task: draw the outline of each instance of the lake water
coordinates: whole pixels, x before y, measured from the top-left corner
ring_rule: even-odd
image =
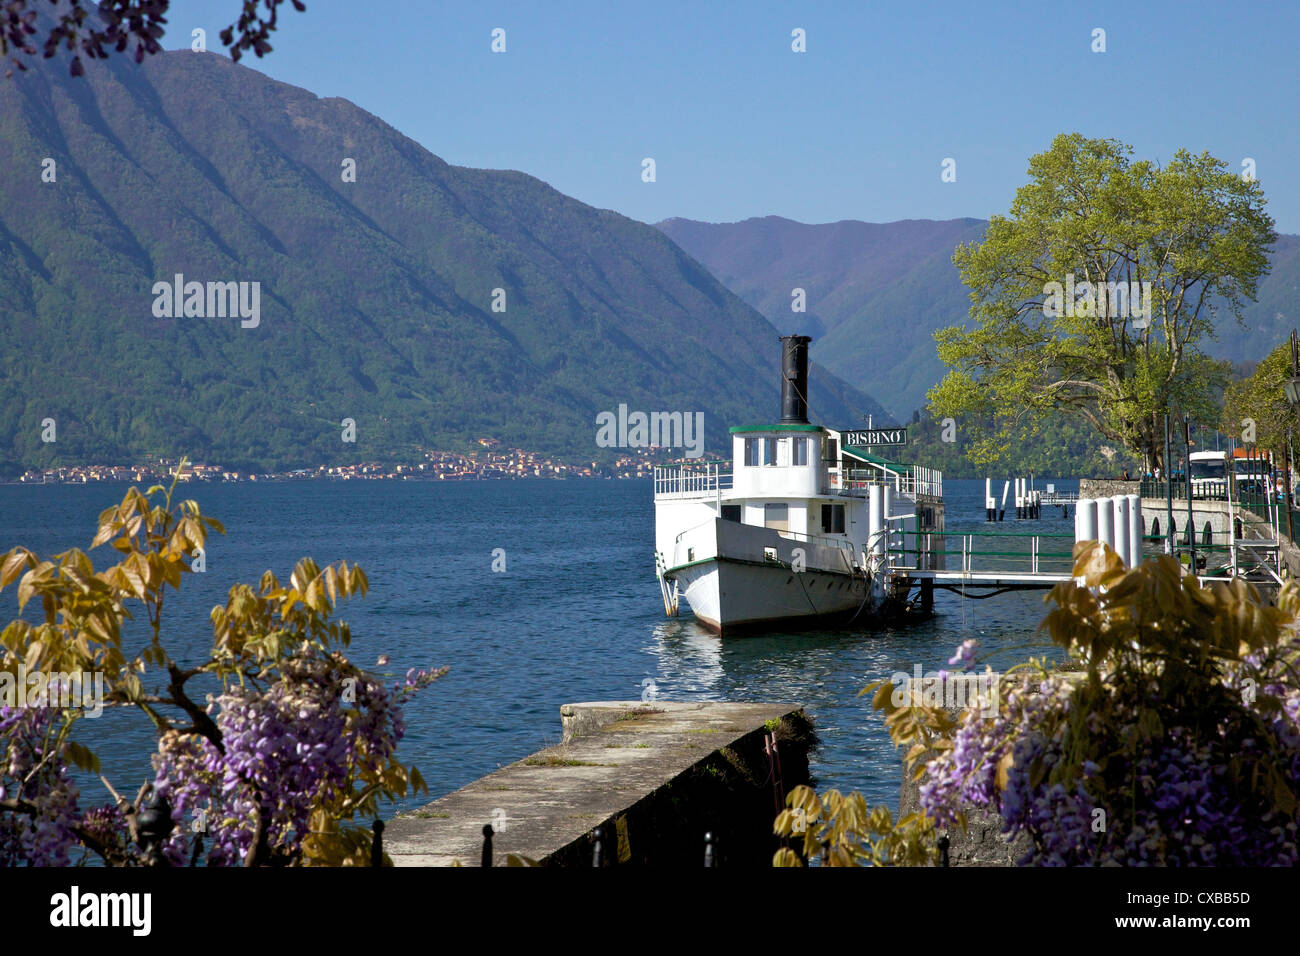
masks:
[[[560,739],[559,707],[567,702],[640,699],[645,679],[653,679],[660,700],[778,701],[804,704],[815,720],[824,744],[812,765],[820,787],[863,791],[869,802],[897,806],[900,764],[880,718],[857,692],[870,682],[898,671],[939,670],[961,640],[978,636],[997,668],[1052,649],[1033,632],[1044,613],[1041,592],[1013,593],[978,601],[939,591],[934,619],[908,628],[762,635],[721,640],[693,623],[684,601],[682,618],[667,621],[654,575],[652,494],[650,480],[527,480],[470,482],[310,482],[187,486],[182,490],[228,530],[209,540],[206,573],[187,576],[164,608],[164,643],[181,662],[197,661],[211,642],[208,613],[235,581],[254,583],[268,567],[285,581],[298,557],[360,563],[370,580],[367,597],[342,604],[339,615],[353,626],[352,660],[399,676],[411,667],[450,665],[450,673],[406,705],[408,730],[398,753],[423,773],[431,791],[411,806],[444,794]],[[43,556],[74,546],[88,547],[99,512],[120,499],[125,487],[104,484],[76,486],[0,486],[0,550],[22,543]],[[118,792],[134,794],[148,771],[154,738],[147,720],[137,713],[116,712],[80,725],[79,738],[97,750]],[[949,531],[985,531],[982,481],[945,481]],[[996,530],[1069,534],[1074,526],[1055,508],[1038,521],[1005,521]],[[13,586],[0,595],[0,615],[7,621],[17,614]],[[493,549],[505,548],[506,572],[492,572]],[[108,802],[96,780],[82,804]],[[1077,481],[1057,479],[1057,491],[1076,492]],[[374,667],[380,654],[391,656],[386,668]],[[94,554],[97,566],[105,566],[110,554]]]

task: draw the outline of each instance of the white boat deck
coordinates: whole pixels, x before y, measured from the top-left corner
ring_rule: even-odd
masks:
[[[908,471],[884,475],[880,471],[865,469],[828,469],[827,481],[818,491],[818,495],[855,498],[867,498],[872,485],[890,485],[897,494],[910,498],[925,497],[942,498],[942,473],[914,465]],[[656,501],[677,499],[682,500],[726,497],[733,491],[734,481],[730,461],[696,468],[689,466],[655,467],[654,472],[654,497]]]

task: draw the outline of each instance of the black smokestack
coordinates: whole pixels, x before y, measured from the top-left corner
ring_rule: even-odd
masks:
[[[807,383],[808,379],[807,366],[809,336],[793,335],[780,337],[783,344],[782,357],[782,413],[781,424],[808,424]]]

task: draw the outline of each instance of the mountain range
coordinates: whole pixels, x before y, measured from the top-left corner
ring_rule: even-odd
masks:
[[[624,404],[634,411],[705,412],[706,451],[729,453],[726,426],[774,419],[780,406],[778,331],[659,230],[610,211],[586,206],[525,173],[454,167],[346,99],[321,98],[212,53],[177,51],[152,56],[140,67],[120,57],[88,63],[84,78],[71,78],[61,56],[0,84],[0,317],[0,473],[59,464],[128,462],[155,453],[265,469],[409,457],[424,449],[469,447],[478,436],[580,462],[612,455],[596,445],[596,416]],[[872,398],[819,368],[812,375],[810,402],[820,420],[846,426],[885,412]],[[240,318],[224,283],[241,283],[258,316]],[[174,303],[161,301],[172,286],[183,293]]]
[[[707,451],[729,453],[727,425],[771,420],[779,406],[778,333],[812,333],[814,419],[836,426],[909,421],[941,374],[933,330],[965,321],[970,301],[950,258],[957,244],[979,240],[987,223],[977,219],[807,225],[773,216],[720,225],[675,218],[652,226],[578,202],[523,172],[454,167],[346,99],[319,97],[213,54],[178,50],[151,57],[140,67],[118,57],[89,63],[84,78],[71,78],[61,55],[0,84],[0,364],[0,476],[54,464],[126,463],[156,454],[261,469],[416,457],[423,449],[469,449],[480,436],[574,461],[609,459],[615,451],[598,446],[596,416],[608,410],[704,412]],[[1281,236],[1244,330],[1224,324],[1209,351],[1244,364],[1260,359],[1290,331],[1300,286],[1300,236]],[[258,306],[255,320],[238,313],[237,290]],[[795,289],[803,290],[805,312],[793,311]]]
[[[968,321],[970,298],[951,259],[957,245],[981,240],[987,221],[978,219],[910,220],[881,224],[851,221],[808,225],[772,215],[733,223],[708,223],[676,218],[657,223],[659,228],[782,331],[813,334],[812,357],[853,385],[879,397],[895,421],[904,422],[925,406],[925,392],[945,374],[932,338],[935,330]],[[1271,255],[1271,274],[1260,280],[1257,301],[1243,307],[1244,328],[1221,312],[1214,341],[1204,343],[1209,354],[1241,363],[1262,360],[1300,321],[1300,236],[1280,235]],[[803,289],[805,312],[794,311],[796,289]]]

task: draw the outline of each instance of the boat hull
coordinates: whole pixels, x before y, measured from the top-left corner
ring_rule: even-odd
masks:
[[[857,620],[865,624],[870,616],[872,601],[868,583],[863,576],[811,569],[796,573],[785,566],[718,557],[670,572],[698,621],[714,632],[723,635],[763,629],[803,629],[845,625]]]

